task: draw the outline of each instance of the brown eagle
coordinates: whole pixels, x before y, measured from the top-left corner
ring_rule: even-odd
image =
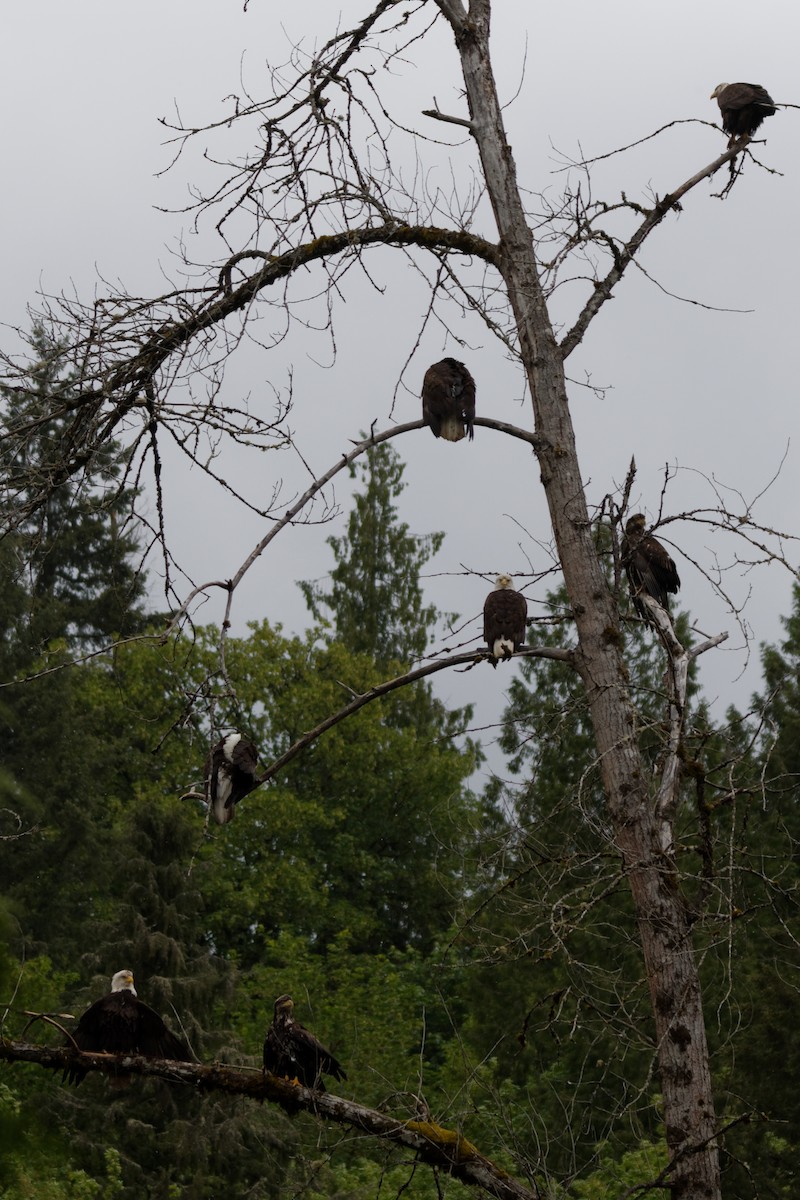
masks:
[[[761,85],[741,82],[719,84],[712,93],[710,98],[717,100],[721,112],[723,130],[730,135],[728,146],[732,147],[736,140],[744,135],[752,136],[766,118],[775,114],[776,106],[767,92]]]
[[[83,1013],[72,1036],[74,1042],[81,1051],[145,1056],[179,1061],[190,1061],[190,1056],[184,1044],[167,1027],[159,1014],[138,998],[132,972],[126,969],[116,972],[111,981],[111,991],[96,1001]],[[85,1078],[87,1072],[74,1064],[64,1069],[64,1082],[78,1084]]]
[[[527,605],[525,597],[513,588],[511,577],[505,573],[497,578],[495,588],[487,597],[484,606],[484,637],[488,648],[492,656],[492,664],[495,669],[498,660],[510,659],[515,651],[524,644],[526,633]]]
[[[430,427],[435,437],[456,442],[467,436],[473,440],[473,423],[475,415],[475,382],[464,364],[457,360],[447,357],[428,368],[424,376],[422,392],[423,419]]]
[[[276,1076],[296,1080],[304,1086],[325,1092],[325,1086],[321,1078],[322,1072],[338,1080],[346,1080],[347,1076],[342,1066],[330,1052],[326,1050],[314,1035],[293,1018],[293,999],[286,994],[277,998],[274,1004],[274,1017],[265,1037],[263,1052],[264,1070]]]
[[[205,787],[206,799],[219,823],[224,824],[233,819],[236,804],[257,786],[256,772],[258,757],[257,749],[252,742],[244,740],[239,732],[231,732],[221,738],[208,755],[205,766]]]
[[[632,516],[627,522],[621,548],[622,564],[625,568],[635,608],[638,613],[647,620],[650,615],[646,606],[636,598],[643,593],[650,596],[669,613],[669,593],[677,593],[680,586],[680,580],[674,561],[666,550],[656,538],[645,533],[646,519],[642,513]]]

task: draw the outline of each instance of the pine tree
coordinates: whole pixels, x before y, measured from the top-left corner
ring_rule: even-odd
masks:
[[[733,1030],[735,1057],[721,1079],[729,1113],[755,1112],[756,1119],[735,1126],[726,1139],[724,1165],[731,1195],[751,1195],[754,1180],[770,1182],[759,1194],[789,1197],[795,1195],[800,1144],[800,1107],[796,1083],[800,1067],[800,1039],[797,1034],[798,960],[798,927],[800,923],[800,686],[800,587],[794,585],[792,611],[783,620],[786,635],[779,645],[762,645],[763,692],[754,698],[749,718],[729,710],[730,743],[720,755],[721,787],[709,797],[713,803],[725,798],[731,880],[728,887],[732,925],[726,954],[733,965],[730,990],[721,996],[720,1010]]]
[[[499,743],[508,760],[508,772],[489,781],[484,797],[489,816],[483,841],[484,859],[464,908],[462,946],[471,966],[465,971],[465,1039],[483,1070],[484,1085],[493,1091],[495,1102],[517,1108],[547,1146],[547,1168],[558,1176],[591,1166],[595,1146],[609,1139],[611,1155],[634,1147],[642,1133],[658,1137],[660,1119],[646,1084],[652,1067],[647,988],[642,975],[636,921],[618,856],[609,846],[608,818],[588,706],[577,673],[564,662],[532,657],[521,660],[510,683]],[[665,699],[663,684],[665,661],[659,640],[645,623],[632,618],[625,628],[634,687],[641,706],[640,738],[655,771],[658,765]],[[571,615],[564,591],[550,593],[544,602],[553,624],[542,624],[533,636],[540,647],[561,647],[569,643]],[[688,637],[685,619],[677,618],[679,637]]]
[[[398,521],[396,501],[406,485],[402,482],[404,465],[392,447],[385,443],[369,448],[359,470],[365,487],[355,494],[346,535],[327,539],[336,560],[330,575],[331,587],[326,591],[319,584],[305,582],[300,585],[311,613],[319,622],[329,612],[337,639],[352,651],[370,656],[381,668],[392,662],[408,665],[424,653],[438,616],[435,606],[424,606],[420,578],[423,567],[440,549],[444,534],[433,533],[422,536],[410,533],[407,524]]]
[[[115,444],[110,444],[94,460],[91,472],[57,485],[42,508],[29,510],[32,482],[57,473],[64,453],[70,401],[77,388],[73,375],[63,373],[61,348],[49,338],[42,326],[34,326],[29,342],[32,357],[26,390],[2,388],[3,420],[8,427],[27,430],[24,448],[0,458],[0,487],[6,509],[16,517],[2,544],[3,567],[9,584],[0,615],[6,669],[30,665],[54,639],[64,639],[73,650],[92,648],[116,635],[130,635],[145,622],[141,606],[145,579],[135,563],[138,542],[125,520],[131,504],[131,490],[121,485],[127,455]]]

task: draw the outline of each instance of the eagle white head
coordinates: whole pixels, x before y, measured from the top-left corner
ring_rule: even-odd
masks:
[[[224,758],[229,762],[233,762],[233,753],[236,746],[242,739],[242,735],[237,732],[231,732],[224,737],[222,746]]]
[[[711,99],[715,99],[719,97],[725,88],[726,88],[730,85],[726,82],[717,85],[714,90],[711,94],[709,98]]]
[[[134,985],[134,977],[132,972],[128,969],[124,969],[115,973],[111,981],[111,992],[117,992],[123,990],[129,990],[135,997],[137,994]]]
[[[514,590],[512,580],[510,576],[506,574],[502,574],[497,577],[495,585],[495,590],[508,589]]]

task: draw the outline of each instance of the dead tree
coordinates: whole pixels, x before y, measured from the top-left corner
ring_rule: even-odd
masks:
[[[559,247],[543,267],[516,177],[489,53],[491,0],[380,0],[356,28],[335,35],[288,84],[277,70],[268,102],[241,106],[227,124],[252,119],[261,141],[215,196],[197,202],[201,210],[225,199],[217,230],[234,241],[243,215],[255,210],[257,231],[245,249],[229,247],[224,261],[195,289],[179,288],[150,302],[117,294],[85,306],[71,298],[54,304],[47,315],[74,371],[68,405],[57,414],[68,423],[57,461],[45,465],[26,495],[24,512],[5,506],[13,521],[45,503],[49,489],[82,470],[111,438],[124,434],[160,470],[158,439],[167,430],[187,447],[209,425],[234,439],[282,439],[277,425],[220,403],[218,370],[256,303],[289,305],[292,279],[306,271],[324,271],[331,292],[350,265],[367,261],[371,246],[389,247],[434,263],[435,291],[481,313],[487,325],[517,357],[526,378],[533,410],[533,445],[578,639],[570,659],[586,690],[610,821],[634,902],[651,1003],[670,1163],[665,1182],[675,1198],[720,1197],[717,1120],[691,921],[677,869],[670,825],[677,807],[679,749],[686,674],[676,671],[668,748],[655,785],[640,753],[617,604],[597,556],[568,402],[565,363],[647,239],[700,181],[709,178],[737,152],[727,151],[647,208],[621,203],[636,223],[625,239],[603,232],[603,207],[582,207],[575,196],[551,221],[562,228]],[[450,26],[463,75],[467,110],[451,114],[429,109],[428,119],[465,130],[474,141],[497,235],[475,233],[474,205],[465,204],[450,228],[432,222],[433,205],[407,193],[399,175],[392,172],[381,121],[358,90],[366,75],[357,70],[359,55],[388,38],[387,58],[407,48],[437,16]],[[549,291],[572,250],[594,247],[599,265],[589,296],[560,341],[547,308]],[[173,406],[172,391],[178,383],[205,379],[206,393]],[[23,425],[6,430],[6,441],[22,443],[29,432]],[[24,388],[24,379],[9,362],[7,385]],[[489,283],[478,282],[463,263],[480,264]],[[365,128],[372,142],[369,161],[358,152]],[[496,315],[496,294],[508,301],[504,318]],[[669,642],[672,660],[682,664],[682,647]],[[179,142],[199,131],[176,130]]]

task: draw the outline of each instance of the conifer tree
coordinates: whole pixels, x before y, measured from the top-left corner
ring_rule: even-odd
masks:
[[[127,455],[114,443],[109,443],[81,476],[75,476],[51,490],[47,503],[13,526],[15,531],[2,540],[2,563],[8,584],[0,614],[6,670],[30,664],[53,639],[65,640],[74,649],[91,648],[120,634],[128,635],[143,625],[144,577],[135,561],[138,543],[128,522],[133,490],[121,485]],[[24,442],[19,440],[0,457],[0,496],[9,511],[25,513],[36,481],[56,475],[63,454],[71,397],[78,386],[74,377],[63,370],[60,348],[39,324],[30,333],[31,362],[27,374],[27,388],[0,389],[4,423],[11,428],[26,430]]]
[[[326,592],[318,583],[304,582],[300,586],[314,618],[321,621],[328,612],[338,640],[354,652],[368,654],[381,668],[390,662],[409,664],[424,653],[439,615],[434,606],[424,605],[420,577],[423,567],[440,549],[444,535],[440,531],[421,536],[410,533],[407,524],[398,521],[396,501],[405,486],[402,480],[404,465],[396,451],[387,442],[369,448],[359,469],[364,487],[354,497],[346,534],[341,537],[331,536],[327,540],[336,561],[330,574],[331,586]]]

